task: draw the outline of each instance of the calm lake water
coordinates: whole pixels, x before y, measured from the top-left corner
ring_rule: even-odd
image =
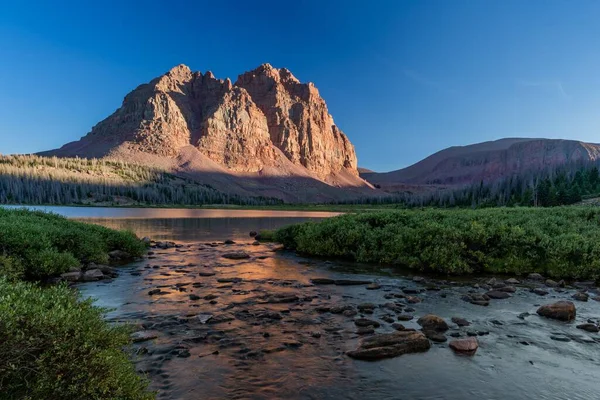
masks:
[[[273,212],[269,211],[65,208],[60,207],[50,211],[115,228],[126,228],[157,240],[172,240],[182,244],[180,248],[156,249],[151,257],[121,268],[120,276],[111,282],[96,282],[79,285],[82,295],[96,298],[99,305],[114,308],[107,316],[110,320],[131,323],[156,333],[157,339],[135,344],[137,369],[147,374],[160,399],[378,399],[465,400],[501,399],[584,400],[600,398],[600,335],[576,329],[575,325],[600,317],[600,302],[577,302],[577,322],[563,323],[538,317],[534,311],[542,304],[570,298],[575,290],[558,291],[549,288],[550,295],[539,297],[520,285],[509,300],[493,300],[487,308],[461,301],[462,295],[473,289],[470,283],[428,281],[442,290],[427,290],[408,277],[389,269],[321,260],[309,260],[290,253],[272,252],[273,245],[253,245],[248,231],[266,228],[271,229],[303,220],[330,217],[334,213]],[[415,319],[401,322],[408,328],[419,328],[415,320],[431,312],[449,321],[454,316],[466,318],[472,325],[461,329],[451,323],[451,331],[466,337],[467,331],[478,332],[479,348],[473,357],[458,356],[449,349],[447,343],[433,344],[429,351],[375,362],[352,361],[345,353],[355,348],[360,339],[353,321],[357,317],[318,311],[321,306],[356,306],[363,303],[376,304],[374,313],[365,316],[382,322],[376,332],[390,332],[394,329],[384,319],[391,316],[383,306],[390,301],[385,296],[407,288],[421,290],[419,304],[410,304]],[[310,278],[363,279],[380,283],[380,290],[366,290],[365,286],[311,285]],[[233,251],[246,251],[249,259],[231,260],[222,256]],[[293,302],[277,302],[284,296],[296,296]],[[163,294],[151,296],[147,292],[160,287]],[[236,244],[224,245],[221,240],[233,238]],[[526,311],[532,315],[518,317]]]

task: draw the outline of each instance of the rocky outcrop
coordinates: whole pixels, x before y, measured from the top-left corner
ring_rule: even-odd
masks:
[[[216,79],[211,72],[193,72],[185,65],[176,66],[164,75],[140,86],[126,96],[121,107],[110,116],[93,127],[90,133],[77,142],[70,143],[55,151],[44,153],[48,155],[127,158],[131,154],[149,154],[154,156],[177,158],[183,149],[192,146],[210,161],[232,172],[268,174],[272,170],[282,174],[312,177],[328,183],[341,181],[359,186],[368,186],[358,176],[356,156],[353,145],[334,123],[325,103],[312,83],[302,83],[286,69],[275,69],[267,63],[252,71],[241,75],[235,85],[228,79]]]
[[[336,125],[317,89],[312,83],[302,83],[286,68],[276,69],[267,63],[256,69],[239,76],[236,85],[247,90],[251,97],[266,116],[271,140],[293,163],[302,165],[322,178],[326,178],[329,173],[344,168],[358,176],[357,163],[354,148],[346,136]]]

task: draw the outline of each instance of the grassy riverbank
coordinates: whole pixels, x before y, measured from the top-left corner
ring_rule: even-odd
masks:
[[[278,230],[274,234],[274,239],[288,247],[306,255],[334,257],[361,262],[391,264],[423,271],[452,274],[493,273],[523,274],[537,272],[557,278],[594,279],[600,278],[600,209],[584,207],[560,207],[556,208],[496,208],[473,210],[442,210],[438,209],[406,210],[350,214],[315,222],[302,223]]]
[[[101,264],[108,262],[108,252],[115,250],[122,250],[135,257],[143,254],[146,246],[130,232],[112,230],[101,226],[72,221],[58,215],[20,209],[0,209],[0,275],[7,275],[12,279],[41,280],[66,272],[71,268],[75,268],[92,262]]]
[[[144,251],[146,246],[131,233],[114,231],[103,227],[71,221],[55,215],[29,211],[0,209],[0,338],[0,399],[150,399],[154,396],[145,390],[146,382],[137,374],[122,348],[130,342],[127,328],[110,325],[103,320],[104,310],[93,306],[90,301],[79,301],[77,292],[65,285],[45,286],[35,283],[91,262],[99,263],[108,262],[108,252],[114,250],[126,251],[133,256],[140,256]]]

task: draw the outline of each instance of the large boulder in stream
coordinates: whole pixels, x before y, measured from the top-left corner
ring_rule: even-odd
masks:
[[[541,316],[552,319],[563,321],[571,321],[575,319],[576,315],[576,310],[575,306],[572,302],[568,301],[559,301],[554,303],[550,304],[543,305],[537,309],[537,313]]]
[[[418,319],[417,322],[423,329],[424,331],[445,332],[449,329],[449,327],[445,320],[438,316],[432,314],[428,314]]]
[[[357,349],[352,351],[346,352],[348,356],[355,359],[366,360],[371,361],[399,356],[405,354],[427,351],[431,346],[430,342],[422,332],[414,331],[399,331],[393,333],[377,335],[363,339]]]

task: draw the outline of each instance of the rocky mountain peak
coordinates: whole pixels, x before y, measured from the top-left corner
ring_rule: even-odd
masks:
[[[358,177],[355,149],[348,139],[334,123],[325,103],[312,83],[303,84],[287,69],[264,64],[239,76],[234,85],[230,79],[222,80],[216,78],[212,72],[193,72],[187,65],[179,64],[149,83],[141,85],[126,96],[121,107],[110,116],[93,127],[90,133],[77,142],[70,143],[50,154],[90,157],[120,154],[145,153],[167,157],[175,157],[186,147],[193,146],[204,156],[230,170],[246,172],[277,171],[306,174],[323,181],[335,184],[337,175],[344,174],[344,184],[365,185]]]

